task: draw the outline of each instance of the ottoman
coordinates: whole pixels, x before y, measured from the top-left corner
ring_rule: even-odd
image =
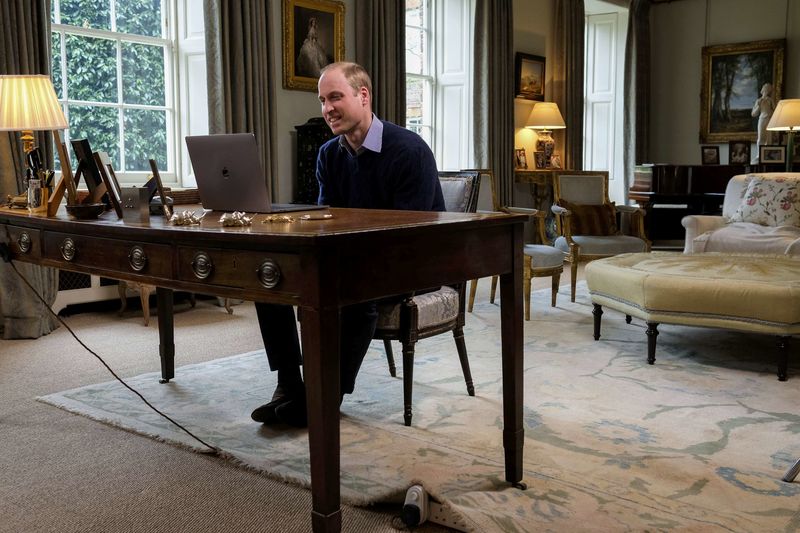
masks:
[[[645,253],[632,253],[593,261],[587,265],[585,275],[593,306],[595,340],[599,339],[603,306],[625,313],[627,323],[635,316],[647,323],[648,350],[647,361],[653,365],[659,324],[713,327],[740,331],[775,335],[778,339],[778,379],[787,380],[788,337],[800,334],[800,258],[785,256],[719,254]]]

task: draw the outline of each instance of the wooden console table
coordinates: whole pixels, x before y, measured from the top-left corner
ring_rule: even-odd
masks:
[[[26,212],[1,208],[0,213],[0,241],[7,245],[17,260],[157,286],[159,331],[162,380],[174,378],[172,295],[174,289],[258,301],[298,305],[302,310],[301,332],[308,405],[310,461],[312,489],[312,522],[314,531],[340,531],[339,332],[341,306],[408,292],[418,289],[499,274],[501,282],[501,314],[505,480],[521,487],[523,438],[522,252],[524,215],[474,214],[344,209],[331,209],[333,219],[262,224],[265,215],[257,215],[250,227],[221,227],[218,213],[207,213],[200,226],[170,226],[157,216],[148,223],[126,223],[106,216],[94,221],[70,221],[63,212],[52,218],[33,217]]]

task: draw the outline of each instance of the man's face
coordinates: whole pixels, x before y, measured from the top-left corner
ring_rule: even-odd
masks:
[[[363,86],[359,91],[355,91],[347,82],[345,76],[338,68],[324,72],[318,83],[318,93],[323,117],[335,135],[346,134],[354,130],[360,125],[366,126],[371,116],[368,91]]]

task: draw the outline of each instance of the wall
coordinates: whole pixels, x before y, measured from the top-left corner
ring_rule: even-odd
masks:
[[[783,97],[800,98],[800,72],[795,59],[800,56],[800,3],[796,0],[682,0],[653,5],[651,9],[651,124],[650,149],[652,162],[683,164],[700,164],[699,130],[700,126],[701,58],[702,46],[786,38],[787,42]],[[728,143],[720,146],[720,160],[724,165],[728,160]]]
[[[552,64],[549,60],[552,55],[552,39],[551,28],[553,21],[553,0],[513,0],[514,30],[513,40],[514,52],[522,52],[545,57],[545,100],[552,101]],[[535,149],[536,137],[535,131],[523,128],[535,102],[530,100],[515,98],[515,147],[525,149],[528,160],[529,169],[533,167],[534,163],[532,159]]]
[[[283,2],[271,2],[271,24],[274,29],[272,36],[273,60],[276,91],[276,153],[279,178],[277,190],[273,191],[273,200],[279,202],[289,202],[293,200],[296,162],[296,147],[295,126],[305,123],[309,118],[321,116],[320,107],[316,91],[314,92],[283,89]],[[344,0],[345,8],[345,60],[355,60],[354,18],[354,0]]]

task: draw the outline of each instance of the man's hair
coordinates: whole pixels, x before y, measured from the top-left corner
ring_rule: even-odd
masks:
[[[352,62],[334,62],[324,67],[320,73],[320,77],[329,70],[337,69],[341,71],[349,85],[353,88],[355,92],[359,91],[361,87],[366,87],[370,96],[370,101],[372,98],[372,85],[370,77],[366,70],[359,64]]]

